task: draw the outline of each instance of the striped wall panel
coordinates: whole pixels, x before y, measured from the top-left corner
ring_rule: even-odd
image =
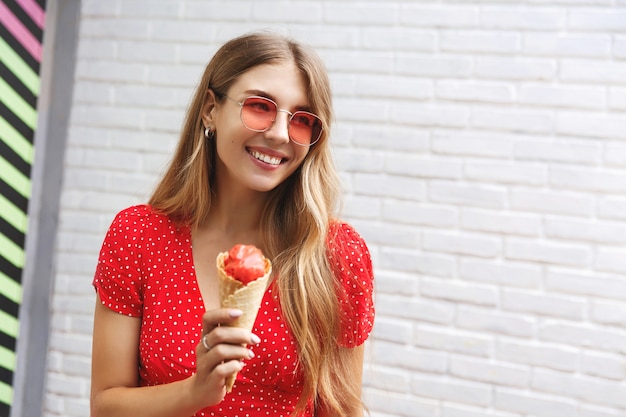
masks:
[[[13,395],[13,377],[16,361],[15,355],[19,324],[19,312],[22,294],[21,276],[25,258],[24,247],[27,224],[27,210],[31,189],[30,174],[34,151],[33,142],[37,119],[36,105],[39,92],[40,79],[39,73],[42,56],[42,42],[45,19],[45,0],[0,0],[0,416],[9,416]]]

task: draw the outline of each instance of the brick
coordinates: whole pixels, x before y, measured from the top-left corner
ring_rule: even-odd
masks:
[[[520,337],[531,337],[535,332],[536,323],[534,319],[517,315],[506,313],[491,309],[465,306],[459,306],[456,320],[456,324],[463,329],[476,331],[491,334],[510,335]]]
[[[572,294],[578,294],[582,296],[590,296],[626,300],[626,282],[622,280],[621,276],[613,276],[597,272],[592,272],[573,270],[549,270],[546,276],[546,289]]]
[[[354,127],[354,144],[358,146],[364,146],[370,149],[386,149],[409,153],[419,153],[427,151],[429,144],[429,134],[425,131],[413,128],[395,126],[363,126],[359,124]]]
[[[519,413],[525,415],[539,415],[547,417],[569,417],[576,415],[578,408],[577,404],[572,400],[539,394],[529,393],[525,391],[501,388],[496,388],[494,395],[494,406],[496,409]]]
[[[421,100],[429,99],[433,97],[433,86],[431,81],[419,79],[412,77],[393,75],[366,74],[368,75],[356,76],[355,91],[366,91],[368,96],[386,98],[399,98]]]
[[[622,116],[616,115],[600,115],[581,112],[566,112],[558,114],[556,121],[556,130],[558,133],[579,136],[585,136],[598,138],[617,139],[626,139],[626,121]]]
[[[526,84],[520,88],[519,99],[519,103],[549,107],[572,107],[577,108],[600,109],[606,108],[606,93],[604,88],[594,86],[590,87],[568,86],[551,86],[536,84]]]
[[[567,345],[588,348],[616,353],[623,352],[623,347],[626,342],[626,334],[622,331],[599,327],[594,327],[581,323],[575,323],[547,321],[539,325],[539,339],[545,341],[565,344]]]
[[[379,173],[384,171],[384,167],[385,161],[376,155],[369,152],[365,149],[344,148],[336,150],[335,157],[338,165],[341,166],[344,171],[351,172],[356,172]]]
[[[107,39],[93,39],[83,38],[78,42],[77,49],[77,58],[80,60],[94,59],[101,60],[114,60],[117,55],[118,47],[118,43]]]
[[[488,306],[495,306],[499,299],[498,290],[492,287],[477,285],[473,283],[462,282],[436,279],[424,278],[419,285],[421,295],[428,298],[442,299],[450,301]]]
[[[405,25],[409,26],[426,27],[439,27],[446,28],[450,27],[459,28],[472,28],[478,26],[479,18],[479,11],[473,7],[462,5],[452,5],[444,7],[430,6],[429,5],[421,6],[408,5],[401,7],[400,13],[400,22]]]
[[[576,34],[555,34],[552,32],[526,32],[523,36],[523,51],[525,55],[536,55],[552,57],[554,56],[592,58],[605,58],[610,56],[611,50],[611,37],[603,34],[594,35],[586,34],[582,35]]]
[[[349,196],[344,199],[345,203],[344,208],[344,212],[347,216],[354,217],[361,219],[373,219],[380,218],[381,211],[380,202],[377,200],[370,197],[358,196]]]
[[[558,31],[566,28],[567,16],[558,9],[538,8],[534,9],[525,7],[485,7],[481,12],[481,26],[483,27],[509,30],[513,29],[528,30],[547,30]]]
[[[444,105],[428,103],[414,102],[409,103],[395,103],[391,105],[390,113],[391,113],[391,121],[403,124],[426,127],[426,126],[445,127],[463,127],[468,125],[470,121],[470,114],[469,110],[457,105],[448,104]]]
[[[607,325],[622,326],[626,326],[626,308],[620,303],[605,301],[594,300],[591,304],[590,315],[591,320]]]
[[[551,213],[578,216],[587,216],[594,212],[594,199],[590,195],[562,192],[564,191],[552,192],[538,191],[534,189],[516,189],[511,190],[511,206],[513,209],[533,212],[546,213]]]
[[[450,374],[459,378],[475,381],[494,384],[498,386],[510,386],[523,387],[528,386],[530,379],[530,367],[515,365],[507,365],[477,358],[469,358],[457,356],[452,356],[450,360]]]
[[[462,78],[471,75],[472,67],[472,61],[469,57],[459,56],[435,56],[420,54],[398,53],[396,60],[395,68],[399,74],[423,77],[444,78]]]
[[[458,101],[462,101],[494,103],[512,103],[515,98],[515,93],[513,87],[509,85],[501,83],[494,83],[470,81],[452,81],[446,80],[444,81],[438,81],[436,85],[436,96],[447,100]]]
[[[175,18],[180,16],[184,8],[183,5],[175,2],[173,3],[166,0],[159,0],[150,2],[150,7],[147,7],[147,3],[142,1],[124,2],[120,2],[120,14],[127,17],[130,16],[160,18]]]
[[[113,104],[114,99],[115,89],[107,82],[96,82],[86,80],[82,81],[76,81],[73,92],[73,98],[75,103],[88,104],[102,105],[104,106]]]
[[[375,346],[377,345],[379,340],[401,345],[408,345],[412,339],[412,326],[410,322],[405,320],[392,319],[388,319],[384,317],[376,318],[374,326],[373,333],[376,339]],[[375,363],[379,363],[378,361],[374,361]]]
[[[626,377],[626,363],[623,355],[600,352],[586,351],[581,356],[581,371],[588,375],[621,381]]]
[[[506,199],[506,193],[504,188],[491,185],[462,184],[450,181],[431,181],[428,185],[428,193],[431,200],[435,202],[442,203],[460,204],[477,207],[490,208],[495,209],[504,207]]]
[[[367,195],[369,194],[411,201],[426,201],[426,188],[423,180],[417,178],[413,178],[401,176],[384,176],[375,173],[371,174],[367,173],[355,173],[353,180],[354,191]]]
[[[516,159],[525,160],[552,162],[559,162],[573,164],[580,164],[595,165],[601,161],[602,148],[599,144],[589,140],[577,140],[569,139],[565,141],[558,141],[540,140],[530,137],[521,137],[514,145],[513,153]]]
[[[537,288],[541,285],[543,274],[540,266],[532,264],[524,264],[512,262],[508,262],[504,263],[491,260],[485,260],[473,258],[465,258],[460,261],[459,275],[462,279],[467,280],[495,284],[499,286],[507,286],[523,288]]]
[[[512,57],[498,58],[486,58],[478,57],[475,64],[474,73],[478,78],[489,79],[516,80],[521,81],[526,80],[535,82],[539,80],[546,81],[552,80],[557,74],[557,69],[556,62],[550,59],[533,59]]]
[[[614,219],[619,219],[621,220],[626,219],[626,198],[623,198],[615,196],[603,196],[599,198],[598,205],[598,212],[599,216],[603,218]]]
[[[415,345],[423,348],[432,349],[439,351],[452,352],[460,354],[488,358],[493,350],[493,342],[492,338],[479,333],[463,331],[459,329],[451,329],[446,327],[430,325],[419,323],[414,334],[414,341]]]
[[[626,244],[626,227],[623,223],[572,220],[555,218],[548,218],[545,222],[545,233],[547,237],[557,239],[595,242],[612,245],[617,244]]]
[[[81,38],[98,38],[110,40],[113,39],[133,39],[146,41],[150,38],[151,28],[150,21],[138,19],[103,19],[95,18],[93,19],[83,19],[79,28],[79,34]],[[109,2],[113,5],[118,2]]]
[[[573,82],[621,84],[626,84],[626,64],[618,61],[602,61],[601,64],[596,60],[570,59],[562,59],[559,69],[559,77],[564,81]]]
[[[427,52],[431,52],[435,51],[437,38],[435,33],[431,31],[420,29],[416,29],[405,27],[398,27],[380,26],[366,26],[361,29],[362,47],[369,49],[380,49],[385,50],[392,48],[397,51]]]
[[[429,275],[444,277],[449,277],[453,275],[456,263],[454,258],[448,255],[423,252],[419,252],[415,250],[406,250],[400,249],[388,248],[382,251],[380,262],[381,267],[386,268],[390,268],[406,272],[416,272]]]
[[[419,203],[400,201],[389,201],[383,202],[382,211],[382,219],[392,222],[398,222],[411,225],[419,225],[444,228],[457,226],[458,220],[458,214],[456,209],[443,206],[425,206]]]
[[[513,139],[505,134],[497,134],[482,132],[479,134],[465,133],[467,132],[460,133],[455,131],[438,130],[432,133],[431,147],[433,152],[437,154],[474,156],[478,156],[492,158],[507,158],[512,155],[513,147]]]
[[[513,54],[520,51],[521,47],[521,35],[507,31],[496,32],[492,31],[485,31],[481,32],[475,31],[442,31],[439,43],[441,50],[449,52],[480,53]]]
[[[397,24],[399,17],[399,11],[397,6],[386,4],[367,3],[359,5],[359,7],[355,7],[351,4],[333,3],[329,3],[324,5],[324,21],[334,24],[369,25],[392,25]],[[293,13],[289,13],[290,18]]]
[[[325,63],[328,70],[335,72],[348,71],[352,72],[377,73],[381,73],[385,74],[391,72],[396,64],[393,53],[387,50],[383,51],[358,51],[338,49],[327,49],[318,52]]]
[[[590,263],[591,255],[588,247],[580,245],[555,243],[529,239],[515,238],[508,238],[505,244],[505,256],[510,259],[560,265],[565,265],[583,267],[587,267]]]
[[[491,388],[488,384],[461,381],[449,378],[444,379],[440,378],[426,378],[416,374],[412,379],[412,393],[418,396],[436,399],[446,401],[458,402],[466,404],[486,406],[492,399]]]
[[[419,279],[413,274],[402,273],[383,270],[376,275],[376,292],[382,294],[397,295],[414,296],[418,294],[418,285]]]
[[[613,52],[616,57],[621,58],[626,58],[626,36],[620,36],[618,35],[614,37],[613,46]]]
[[[541,221],[537,216],[497,212],[485,210],[469,209],[464,209],[461,213],[461,227],[468,230],[492,233],[500,233],[516,235],[533,236],[538,236],[542,228]]]
[[[545,111],[532,110],[508,109],[484,109],[476,110],[473,114],[471,120],[472,127],[479,128],[499,130],[507,132],[522,133],[546,133],[550,132],[554,129],[555,121],[554,116]]]
[[[461,178],[462,166],[459,162],[447,160],[444,158],[425,158],[419,155],[415,156],[409,155],[394,155],[386,159],[385,164],[385,170],[392,174],[409,176],[423,178],[452,179],[456,179]]]
[[[626,88],[614,87],[609,89],[608,102],[609,109],[626,110]]]
[[[539,164],[531,163],[523,163],[495,162],[490,161],[486,162],[466,162],[464,172],[466,177],[471,180],[495,183],[503,183],[522,184],[538,186],[547,183],[548,175],[547,167]]]
[[[408,394],[410,383],[410,373],[405,370],[399,370],[387,367],[377,366],[366,366],[364,369],[364,378],[363,382],[364,386],[380,389],[387,391],[402,392],[407,392]]]
[[[440,252],[454,254],[462,254],[488,258],[500,255],[502,251],[502,244],[500,239],[489,236],[484,236],[477,234],[446,232],[434,231],[426,231],[423,235],[423,248],[430,251]]]
[[[390,414],[381,414],[381,416],[390,415],[406,417],[429,417],[436,413],[437,405],[435,401],[424,399],[418,397],[403,395],[391,392],[387,390],[382,391],[374,390],[366,390],[365,393],[368,399],[366,403],[376,405],[377,409],[384,413],[392,413]]]
[[[551,185],[563,189],[568,188],[609,193],[626,193],[626,175],[620,171],[606,170],[596,170],[580,168],[559,167],[552,170],[550,181]]]
[[[510,339],[499,339],[495,348],[495,358],[501,361],[517,363],[535,367],[549,368],[564,371],[574,372],[578,370],[581,361],[579,350],[573,347],[550,344],[543,344],[535,342]]]
[[[626,12],[618,10],[610,10],[572,10],[568,17],[568,26],[574,30],[597,31],[617,32],[626,30]]]
[[[390,225],[385,225],[367,222],[367,224],[359,227],[360,233],[365,236],[369,244],[378,244],[390,247],[411,248],[417,248],[420,235],[416,227],[407,227],[407,225],[398,224]]]
[[[377,341],[373,344],[374,354],[374,361],[379,364],[389,366],[401,367],[415,371],[434,373],[443,373],[447,368],[447,355],[442,352],[438,352],[431,350],[426,350],[410,348],[399,344],[389,343],[382,341]]]
[[[586,301],[580,298],[569,297],[565,297],[557,295],[549,295],[535,292],[507,289],[502,292],[500,308],[506,311],[516,312],[541,316],[549,316],[581,321],[585,318],[586,314],[587,305]]]
[[[432,301],[413,298],[394,296],[379,294],[376,299],[377,310],[380,314],[390,316],[443,324],[451,324],[454,314],[454,304],[438,301]]]

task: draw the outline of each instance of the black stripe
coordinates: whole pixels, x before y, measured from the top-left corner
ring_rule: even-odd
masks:
[[[3,0],[3,2],[13,13],[17,18],[28,30],[33,36],[41,42],[42,41],[43,31],[30,17],[14,0]]]
[[[4,235],[8,238],[14,243],[20,247],[24,247],[25,238],[25,234],[21,232],[5,220],[4,218],[0,217],[0,234]]]
[[[37,0],[36,2],[41,6],[42,10],[45,10],[46,9],[46,5],[47,1],[45,0]]]
[[[32,144],[34,139],[34,130],[28,126],[16,115],[7,107],[5,106],[3,102],[0,102],[0,115],[22,135],[26,140]]]
[[[16,318],[18,317],[19,309],[19,304],[8,298],[2,294],[0,292],[0,310],[5,312]]]
[[[21,284],[22,274],[22,269],[14,265],[10,262],[3,256],[0,253],[0,269],[3,273],[14,281]]]
[[[13,380],[13,373],[12,371],[2,367],[0,367],[0,381],[7,383],[9,385],[11,385]]]
[[[27,177],[30,177],[31,165],[27,162],[2,140],[0,140],[0,155],[6,160],[20,172]]]
[[[31,92],[23,82],[0,61],[0,78],[4,79],[5,82],[10,85],[13,90],[17,93],[34,109],[36,109],[37,100],[37,96]]]
[[[13,203],[14,205],[25,213],[27,213],[28,205],[28,199],[20,194],[0,178],[0,195],[2,195],[7,199]]]
[[[0,25],[0,38],[4,39],[7,44],[21,57],[34,72],[39,73],[40,64],[14,37],[6,28],[4,25]]]
[[[6,348],[11,351],[15,352],[16,348],[16,339],[13,337],[6,334],[2,332],[0,332],[0,346],[2,346]]]
[[[0,402],[0,416],[9,416],[11,411],[11,407],[9,405],[2,402]]]

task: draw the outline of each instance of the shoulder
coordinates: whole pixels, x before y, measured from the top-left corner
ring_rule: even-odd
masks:
[[[113,221],[112,226],[123,230],[127,233],[138,233],[162,230],[164,228],[175,228],[173,221],[167,215],[160,213],[150,206],[145,204],[141,204],[128,207],[118,212]]]
[[[344,266],[349,265],[356,266],[354,264],[367,268],[367,273],[371,275],[371,257],[368,246],[362,236],[357,232],[353,226],[341,220],[335,220],[330,224],[327,241],[327,245],[330,252],[330,256],[334,263],[339,263]]]

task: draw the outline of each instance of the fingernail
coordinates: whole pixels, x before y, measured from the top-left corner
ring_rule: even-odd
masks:
[[[242,316],[243,312],[242,311],[237,309],[232,309],[234,310],[230,310],[229,313],[230,317],[234,318],[238,318],[238,317]]]
[[[248,358],[251,359],[255,356],[254,352],[252,350],[248,350]]]
[[[257,344],[261,342],[261,340],[257,335],[253,334],[252,333],[251,340],[253,344]]]

